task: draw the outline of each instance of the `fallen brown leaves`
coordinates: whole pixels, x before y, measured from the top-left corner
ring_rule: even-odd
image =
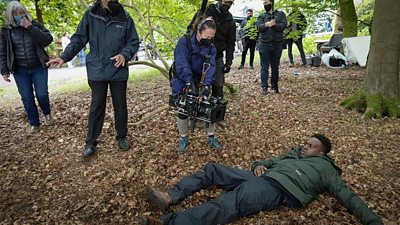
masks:
[[[160,215],[151,212],[145,200],[144,187],[150,185],[162,188],[169,187],[185,175],[198,171],[205,162],[211,161],[247,169],[253,160],[271,157],[283,153],[287,149],[300,143],[311,134],[319,132],[325,134],[334,141],[332,156],[343,170],[343,177],[350,187],[376,212],[388,223],[399,223],[400,194],[399,173],[400,161],[399,143],[400,137],[400,120],[387,118],[379,120],[364,121],[358,113],[344,110],[338,104],[361,84],[365,70],[354,68],[343,70],[330,70],[323,68],[286,68],[282,65],[280,81],[281,93],[261,96],[260,84],[255,82],[260,70],[233,70],[226,78],[229,82],[239,86],[240,93],[226,96],[229,102],[226,118],[229,127],[225,130],[217,130],[217,134],[224,145],[224,150],[220,153],[208,148],[203,130],[197,130],[190,138],[190,147],[186,153],[178,156],[176,151],[178,138],[174,115],[167,111],[163,111],[142,125],[129,128],[129,138],[132,148],[127,152],[120,152],[114,139],[115,134],[111,98],[109,98],[105,122],[96,155],[88,159],[82,159],[81,154],[86,132],[87,114],[90,101],[90,93],[78,93],[73,96],[51,95],[56,124],[51,127],[43,127],[37,136],[25,137],[25,118],[20,102],[15,103],[18,107],[0,111],[0,224],[137,224],[141,215]],[[263,212],[237,221],[231,224],[354,224],[358,222],[333,198],[326,194],[319,196],[308,208],[295,210],[283,207],[271,212]],[[169,83],[161,78],[130,84],[128,96],[129,122],[135,123],[148,113],[168,103]],[[219,194],[221,190],[215,188],[199,192],[171,209],[181,210],[208,200]],[[292,72],[301,72],[300,76],[294,76]]]

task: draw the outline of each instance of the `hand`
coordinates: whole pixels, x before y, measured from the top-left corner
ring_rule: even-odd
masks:
[[[24,16],[21,20],[21,26],[24,26],[22,27],[27,28],[32,25],[32,22],[28,19],[25,17]]]
[[[115,56],[110,58],[111,60],[115,60],[117,62],[113,65],[116,67],[122,67],[120,66],[124,67],[125,65],[125,59],[123,55],[119,54]]]
[[[225,64],[223,71],[223,73],[229,73],[231,69],[231,66],[227,64]]]
[[[207,86],[205,86],[200,93],[200,96],[204,98],[208,98],[210,95],[210,88]]]
[[[64,60],[60,58],[56,58],[49,60],[46,64],[47,67],[52,68],[57,68],[55,67],[62,68],[60,67],[64,64]]]
[[[4,74],[6,75],[2,75],[4,80],[7,82],[11,82],[10,78],[10,74]]]
[[[182,92],[184,93],[182,94],[185,94],[189,92],[191,88],[191,83],[186,83],[185,87],[184,87]]]
[[[256,167],[255,167],[254,171],[254,175],[259,176],[261,176],[265,171],[266,173],[267,169],[264,165],[260,165]]]
[[[276,25],[276,23],[275,19],[272,19],[270,22],[270,27],[272,27]]]

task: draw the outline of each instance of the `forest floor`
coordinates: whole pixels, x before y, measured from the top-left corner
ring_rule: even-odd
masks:
[[[333,149],[330,154],[337,164],[343,171],[343,178],[351,189],[361,197],[388,224],[400,224],[400,153],[399,149],[400,133],[400,120],[389,118],[365,121],[358,112],[344,110],[339,103],[362,85],[365,69],[354,67],[342,70],[297,67],[289,69],[286,64],[281,65],[280,94],[269,93],[262,97],[259,78],[259,68],[238,70],[234,69],[226,77],[226,81],[234,84],[240,89],[238,93],[225,95],[229,102],[226,115],[227,129],[217,128],[217,136],[224,145],[223,151],[216,151],[208,147],[205,132],[199,128],[190,137],[190,146],[185,154],[177,155],[178,138],[175,115],[168,110],[158,114],[142,125],[129,127],[130,150],[126,152],[118,150],[115,135],[111,97],[109,97],[104,126],[96,154],[88,159],[81,156],[85,140],[88,112],[91,97],[89,92],[79,92],[71,94],[50,94],[55,125],[50,127],[42,126],[38,135],[26,136],[26,118],[20,100],[10,107],[0,109],[0,224],[137,224],[142,214],[157,216],[162,214],[150,210],[144,191],[147,184],[164,189],[170,187],[183,176],[199,171],[205,163],[212,161],[234,167],[248,169],[254,160],[269,158],[283,153],[291,147],[301,144],[306,138],[315,133],[323,133],[333,141]],[[237,220],[231,224],[358,224],[357,219],[328,194],[322,194],[305,209],[290,209],[283,206],[271,212],[264,212]],[[146,114],[168,103],[169,82],[160,75],[150,77],[129,84],[128,93],[129,123],[137,122]],[[223,190],[213,188],[196,193],[170,210],[182,210],[206,201],[218,195]]]

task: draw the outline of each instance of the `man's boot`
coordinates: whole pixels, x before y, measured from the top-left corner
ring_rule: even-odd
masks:
[[[172,199],[166,191],[164,191],[148,186],[146,189],[148,197],[148,200],[151,206],[155,207],[157,209],[164,211],[166,211],[172,203]]]
[[[160,220],[150,216],[142,216],[140,223],[142,225],[163,225],[163,222]]]
[[[263,96],[267,95],[267,88],[266,87],[262,87],[262,94]]]

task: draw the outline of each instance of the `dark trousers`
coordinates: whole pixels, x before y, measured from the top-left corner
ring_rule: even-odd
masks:
[[[184,177],[172,188],[167,191],[175,204],[193,193],[210,186],[215,185],[227,191],[214,199],[200,205],[178,212],[168,214],[162,217],[164,224],[173,225],[212,225],[229,223],[241,217],[257,213],[263,210],[271,210],[282,204],[284,199],[284,193],[280,189],[276,187],[268,180],[264,178],[255,176],[252,172],[234,168],[226,167],[222,165],[209,163],[204,166],[203,171],[195,174]]]
[[[306,65],[306,59],[303,47],[302,38],[301,36],[299,39],[294,41],[293,39],[289,39],[287,40],[288,50],[288,56],[291,64],[294,64],[293,56],[292,51],[292,47],[293,43],[295,43],[300,53],[301,58],[303,65]]]
[[[222,97],[223,95],[224,76],[224,71],[223,73],[224,67],[224,63],[223,58],[216,58],[216,69],[214,78],[212,86],[212,95],[216,97]]]
[[[110,87],[111,94],[114,110],[115,128],[117,133],[116,138],[118,140],[127,137],[127,118],[128,120],[126,97],[127,85],[127,81],[97,81],[89,80],[88,82],[92,93],[92,97],[89,115],[88,124],[88,131],[86,141],[87,144],[93,144],[95,147],[97,144],[97,139],[101,132],[104,120],[105,115],[106,105],[108,86]]]
[[[280,43],[276,44],[260,44],[259,47],[260,60],[261,68],[261,86],[264,87],[268,87],[268,83],[269,67],[271,67],[271,88],[273,89],[277,89],[278,87],[279,75],[279,68],[280,60],[282,53],[282,45],[283,44]]]
[[[50,104],[48,89],[48,72],[47,68],[40,67],[35,69],[23,68],[16,68],[14,75],[14,78],[17,85],[18,91],[21,96],[24,108],[27,115],[29,124],[33,126],[39,126],[40,124],[38,109],[35,102],[35,96],[44,115],[48,115],[51,111]]]
[[[250,48],[250,58],[249,65],[252,66],[253,66],[255,50],[256,46],[256,40],[246,39],[244,39],[243,44],[243,49],[241,61],[241,65],[243,65],[244,66],[246,58],[247,52]]]

